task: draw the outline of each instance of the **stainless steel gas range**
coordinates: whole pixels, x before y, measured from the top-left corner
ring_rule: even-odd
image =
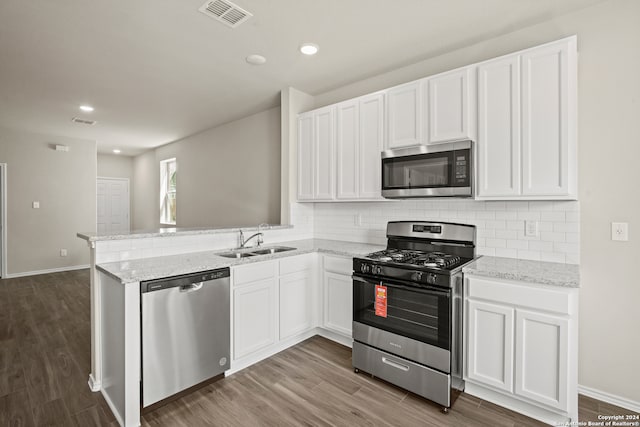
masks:
[[[462,352],[463,298],[462,267],[475,257],[476,229],[471,225],[446,223],[398,221],[387,224],[388,249],[353,259],[353,366],[355,372],[364,371],[440,404],[446,412],[464,386],[462,376],[463,356]]]

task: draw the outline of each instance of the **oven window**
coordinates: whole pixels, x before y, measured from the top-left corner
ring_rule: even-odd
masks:
[[[353,320],[374,327],[439,347],[450,351],[450,311],[449,294],[440,292],[434,293],[419,288],[399,287],[385,282],[381,283],[387,287],[386,293],[387,297],[386,317],[376,315],[375,298],[376,283],[353,281]]]
[[[388,189],[420,188],[443,187],[450,186],[450,168],[452,164],[450,152],[436,155],[432,154],[418,155],[385,159],[383,161],[383,188]]]

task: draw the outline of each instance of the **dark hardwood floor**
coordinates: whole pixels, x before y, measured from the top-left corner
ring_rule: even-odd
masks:
[[[438,406],[391,385],[362,374],[354,374],[351,367],[351,350],[321,337],[314,337],[234,375],[217,382],[145,415],[141,424],[148,426],[426,426],[538,426],[544,424],[463,393],[448,415],[441,413]],[[0,426],[108,426],[117,424],[101,394],[89,392],[87,382],[90,365],[90,330],[89,275],[87,270],[0,280]],[[580,421],[598,421],[598,415],[617,415],[631,412],[580,395]]]

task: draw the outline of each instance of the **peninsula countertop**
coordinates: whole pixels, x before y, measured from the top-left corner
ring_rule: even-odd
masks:
[[[222,257],[218,255],[229,250],[219,250],[190,253],[175,255],[131,260],[99,264],[96,268],[124,284],[156,279],[245,264],[265,261],[308,253],[317,252],[350,257],[362,256],[385,248],[384,246],[371,244],[319,239],[307,239],[293,241],[281,242],[263,246],[262,249],[274,246],[284,246],[297,248],[294,250],[265,255],[254,256],[236,259]]]
[[[254,225],[243,227],[225,227],[191,228],[185,228],[167,227],[151,229],[137,230],[133,230],[126,232],[109,233],[81,232],[77,233],[77,237],[89,242],[147,238],[197,235],[208,234],[235,233],[241,231],[258,231],[259,227]],[[294,227],[291,225],[273,225],[269,224],[259,228],[263,231],[290,229]]]

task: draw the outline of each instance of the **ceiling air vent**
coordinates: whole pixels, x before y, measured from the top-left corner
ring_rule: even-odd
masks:
[[[248,19],[253,15],[231,2],[224,0],[213,0],[207,2],[199,8],[199,11],[210,17],[223,23],[232,28],[236,27]]]
[[[93,120],[89,120],[83,119],[77,117],[73,117],[75,118],[72,118],[72,121],[76,123],[88,125],[93,125],[97,123],[97,122]]]

